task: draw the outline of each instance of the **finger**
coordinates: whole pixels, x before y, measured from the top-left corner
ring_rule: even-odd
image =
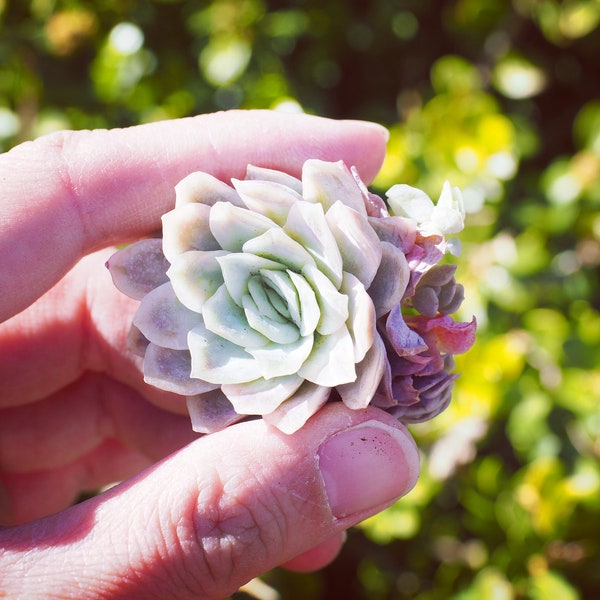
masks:
[[[0,410],[0,472],[24,473],[58,468],[74,462],[108,439],[118,440],[146,457],[153,462],[182,447],[198,437],[191,429],[189,417],[168,412],[150,404],[134,390],[100,374],[87,373],[65,389],[40,401],[22,406]]]
[[[320,569],[331,563],[338,555],[347,537],[345,531],[338,534],[315,547],[283,564],[281,566],[289,570],[297,572],[308,572]]]
[[[201,438],[130,482],[45,521],[4,532],[4,588],[15,596],[32,594],[42,585],[64,596],[94,597],[94,586],[102,585],[103,597],[225,598],[250,579],[331,539],[350,526],[391,504],[413,486],[418,472],[418,453],[407,431],[390,416],[375,408],[355,412],[335,402],[315,416],[296,434],[288,437],[259,420],[238,424],[219,433]],[[68,572],[58,566],[69,563]],[[31,548],[31,539],[36,539],[36,548]]]
[[[153,463],[146,456],[125,446],[116,440],[109,439],[71,463],[52,469],[23,473],[8,472],[0,473],[0,526],[16,525],[44,517],[57,512],[73,504],[80,496],[82,492],[92,492],[130,477]]]
[[[0,296],[0,321],[22,309],[60,278],[82,255],[94,249],[146,235],[159,227],[159,217],[173,205],[174,185],[189,172],[202,169],[226,180],[242,176],[249,162],[298,174],[304,160],[310,157],[344,161],[357,167],[367,182],[372,178],[383,160],[386,136],[383,128],[360,122],[330,120],[304,115],[292,115],[266,111],[233,111],[110,131],[64,132],[21,145],[0,157],[0,179],[3,183],[0,204],[0,289],[11,291]]]
[[[14,524],[42,517],[67,507],[82,493],[131,477],[145,467],[177,450],[199,436],[191,430],[188,417],[174,414],[150,405],[134,391],[119,383],[95,374],[88,374],[61,392],[44,400],[25,406],[0,411],[0,524]]]

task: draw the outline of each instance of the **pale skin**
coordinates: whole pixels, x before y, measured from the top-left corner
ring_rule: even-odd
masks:
[[[418,472],[418,455],[406,430],[380,410],[352,411],[337,403],[320,412],[298,433],[288,437],[258,421],[243,423],[203,438],[192,432],[183,399],[145,385],[139,360],[126,351],[126,337],[137,303],[115,290],[104,264],[116,246],[151,234],[160,229],[160,215],[173,207],[174,185],[190,171],[205,170],[224,180],[242,176],[248,162],[298,175],[304,159],[342,160],[357,167],[364,181],[370,182],[383,162],[386,131],[372,124],[254,111],[221,113],[119,130],[58,133],[17,147],[0,158],[0,525],[0,595],[17,598],[224,598],[253,577],[281,564],[296,570],[315,570],[331,562],[341,548],[346,529],[391,504],[413,486]],[[386,483],[374,485],[369,497],[345,481],[335,482],[337,454],[321,450],[332,436],[356,426],[367,427],[379,445],[389,446],[381,474]],[[81,504],[71,506],[82,491],[94,490],[117,481],[125,482]],[[365,449],[356,465],[357,488],[363,461],[382,460],[375,450]]]

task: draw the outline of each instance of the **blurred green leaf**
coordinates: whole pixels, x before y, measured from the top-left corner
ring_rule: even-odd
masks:
[[[562,600],[578,600],[581,596],[577,593],[576,589],[557,574],[551,571],[543,571],[532,576],[531,581],[530,592],[532,600],[555,600],[559,598]]]
[[[517,597],[514,588],[502,573],[496,569],[489,567],[481,571],[475,578],[472,585],[467,589],[460,593],[452,596],[452,600],[513,600]]]

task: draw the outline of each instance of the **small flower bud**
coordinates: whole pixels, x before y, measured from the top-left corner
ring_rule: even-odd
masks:
[[[447,264],[434,267],[424,274],[418,282],[411,300],[412,307],[424,316],[432,318],[439,314],[450,314],[456,312],[464,299],[464,287],[455,281],[454,276],[456,265]]]

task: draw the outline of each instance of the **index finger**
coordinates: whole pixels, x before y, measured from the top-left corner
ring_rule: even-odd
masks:
[[[232,111],[138,126],[126,129],[62,132],[20,145],[0,157],[0,299],[0,322],[17,313],[46,291],[84,255],[95,249],[141,237],[159,228],[161,215],[173,206],[175,184],[191,171],[204,170],[224,180],[243,176],[248,163],[285,171],[297,175],[305,159],[341,160],[356,167],[365,181],[371,181],[382,163],[385,152],[386,132],[382,127],[360,121],[338,121],[298,114],[286,114],[269,111]]]

